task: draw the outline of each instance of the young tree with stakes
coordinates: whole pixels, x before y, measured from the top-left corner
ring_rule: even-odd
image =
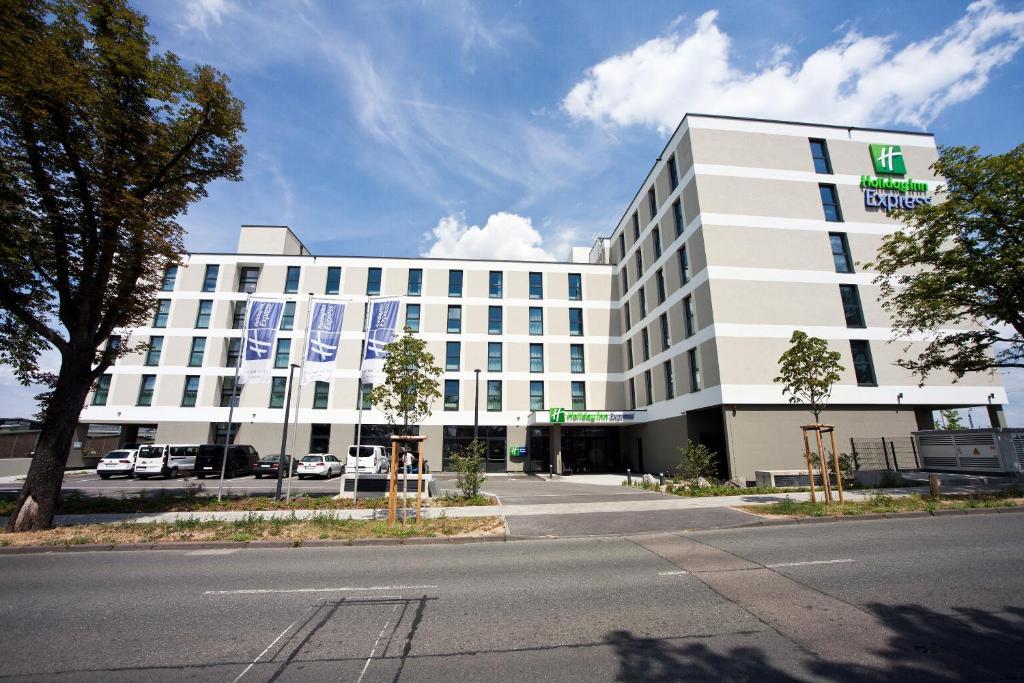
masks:
[[[829,350],[827,340],[809,336],[803,331],[797,330],[792,333],[789,347],[779,359],[779,374],[773,381],[783,385],[782,392],[790,395],[789,403],[806,405],[813,415],[823,482],[827,487],[827,471],[820,436],[820,416],[826,407],[834,384],[841,379],[840,373],[845,369],[839,362],[842,354]],[[812,501],[815,500],[813,470],[805,433],[805,457],[807,465]]]
[[[206,65],[187,70],[173,53],[156,54],[154,37],[146,32],[146,19],[123,0],[4,1],[4,27],[0,34],[0,218],[5,230],[0,252],[0,361],[11,366],[22,384],[45,382],[41,432],[27,477],[9,522],[12,531],[51,527],[77,419],[92,385],[130,345],[107,343],[112,338],[150,320],[164,273],[182,251],[182,229],[177,220],[214,179],[240,180],[244,150],[240,140],[243,104],[229,92],[226,76]],[[51,375],[40,368],[40,355],[50,347],[60,355],[60,369]]]

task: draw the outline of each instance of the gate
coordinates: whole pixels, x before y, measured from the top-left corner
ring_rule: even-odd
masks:
[[[871,438],[851,438],[851,454],[854,460],[855,468],[859,470],[891,470],[895,471],[920,469],[920,463],[918,454],[913,437],[875,437]]]

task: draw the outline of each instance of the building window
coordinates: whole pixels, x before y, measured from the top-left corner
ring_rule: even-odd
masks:
[[[673,221],[677,237],[681,236],[684,230],[683,217],[681,202],[678,200],[673,203]]]
[[[154,328],[164,328],[167,326],[171,302],[165,299],[158,300],[158,304],[154,318],[153,325]]]
[[[161,291],[170,292],[174,290],[178,270],[178,266],[169,266],[165,271],[165,272],[161,287]]]
[[[260,274],[260,268],[252,266],[244,266],[239,268],[239,277],[237,291],[244,293],[251,293],[256,291],[257,286]]]
[[[862,340],[850,340],[856,378],[858,385],[863,386],[877,386],[875,374],[873,367],[873,363],[868,341]]]
[[[233,444],[235,441],[238,433],[239,423],[212,423],[211,426],[213,434],[212,439],[212,443],[218,445],[222,445],[226,443]]]
[[[488,311],[488,333],[491,334],[498,335],[502,334],[503,328],[503,311],[501,306],[489,306]]]
[[[658,303],[663,304],[666,299],[666,288],[663,269],[659,269],[656,273],[656,283]]]
[[[628,339],[626,347],[627,363],[628,368],[631,369],[634,367],[634,359],[633,346],[632,339]]]
[[[298,292],[301,269],[299,266],[287,266],[286,279],[284,290],[284,293],[296,293]]]
[[[585,382],[581,381],[573,381],[571,384],[571,406],[573,410],[586,410],[586,401]]]
[[[623,331],[626,332],[632,327],[631,316],[631,309],[629,301],[626,301],[623,306],[624,322],[624,326]]]
[[[646,317],[647,313],[646,292],[646,286],[641,286],[638,291],[639,315],[639,319],[642,320]]]
[[[857,285],[847,285],[839,285],[847,328],[862,328],[866,327]]]
[[[200,329],[205,329],[210,327],[210,324],[212,315],[213,301],[211,300],[201,300],[199,303],[196,321],[195,324],[195,328]]]
[[[544,367],[543,344],[529,344],[529,368],[530,372],[544,372]]]
[[[420,332],[420,319],[421,311],[420,304],[406,304],[406,314],[405,327],[409,328],[412,332]]]
[[[274,363],[274,367],[279,369],[288,367],[290,355],[291,339],[284,338],[286,339],[278,339],[277,343]]]
[[[569,322],[570,336],[583,336],[583,313],[581,308],[569,308]]]
[[[542,381],[530,381],[530,410],[534,411],[543,410],[544,408],[544,386]]]
[[[690,349],[688,352],[688,356],[690,375],[690,388],[691,392],[697,392],[701,390],[701,380],[697,349]]]
[[[246,301],[233,301],[232,320],[232,329],[243,329],[245,325],[246,307]]]
[[[655,188],[652,186],[648,191],[647,196],[650,215],[652,222],[657,214],[657,201],[656,197]]]
[[[660,227],[655,227],[652,231],[652,240],[654,248],[655,255],[655,259],[661,258],[662,253],[662,248],[660,236]]]
[[[678,254],[678,258],[680,273],[680,280],[682,285],[684,285],[690,281],[690,268],[686,244],[680,247]]]
[[[502,372],[502,344],[499,342],[488,342],[488,372]]]
[[[843,220],[836,187],[833,185],[827,185],[821,184],[819,188],[825,219],[830,222],[842,222]]]
[[[650,360],[650,351],[649,332],[647,327],[643,327],[641,331],[641,337],[643,357],[644,361]]]
[[[446,343],[446,358],[445,369],[451,371],[458,371],[460,367],[461,346],[460,342],[452,342],[450,341]]]
[[[293,331],[296,308],[296,302],[292,301],[287,301],[284,305],[281,319],[279,325],[279,329],[285,331]]]
[[[184,385],[181,403],[181,407],[194,407],[197,401],[200,377],[196,375],[190,375],[185,377]]]
[[[679,182],[677,162],[674,155],[668,159],[668,166],[670,185],[670,190],[675,190],[678,186]]]
[[[675,398],[674,378],[673,370],[671,360],[663,362],[663,368],[666,391],[666,400]]]
[[[854,266],[846,233],[829,233],[829,237],[832,256],[836,272],[841,273],[854,273]]]
[[[190,367],[202,367],[205,351],[206,341],[206,337],[195,337],[192,339],[188,365]]]
[[[584,350],[584,346],[581,344],[570,344],[570,372],[575,373],[585,373]]]
[[[422,269],[411,269],[408,271],[407,292],[407,296],[421,296],[422,292],[422,287],[423,273]]]
[[[636,402],[635,378],[629,378],[629,393],[630,409],[635,410],[637,405]]]
[[[543,335],[543,309],[540,307],[529,307],[529,335]]]
[[[642,277],[644,269],[643,263],[642,248],[638,248],[634,255],[635,265],[636,278],[638,283]]]
[[[107,374],[103,374],[97,379],[92,400],[92,405],[97,406],[101,406],[106,405],[108,399],[111,380],[111,375]]]
[[[320,454],[327,454],[330,450],[331,424],[312,424],[311,427],[309,443],[309,453]]]
[[[581,274],[575,273],[570,273],[568,276],[568,294],[570,300],[578,301],[582,300],[582,283]]]
[[[531,299],[538,300],[543,298],[543,282],[542,273],[536,272],[529,272],[529,298]]]
[[[215,292],[219,273],[219,265],[214,264],[210,264],[205,266],[205,271],[202,289],[203,292]]]
[[[447,313],[447,333],[461,333],[462,313],[461,305],[449,305]]]
[[[826,143],[823,139],[809,139],[814,167],[817,173],[828,174],[833,174]]]
[[[108,335],[105,351],[110,352],[116,352],[120,347],[121,341],[121,337],[118,335]]]
[[[662,341],[662,350],[668,350],[671,344],[670,337],[670,331],[667,313],[662,313],[659,319]]]
[[[503,298],[503,272],[499,271],[489,271],[489,298]]]
[[[638,242],[640,237],[640,227],[639,222],[638,211],[635,211],[632,217],[633,233],[634,243]]]
[[[287,377],[275,377],[271,377],[271,389],[268,407],[276,409],[283,408],[285,401],[285,397],[287,381]]]
[[[342,270],[341,267],[329,267],[327,273],[327,277],[325,289],[325,294],[339,294],[340,290],[340,282]]]
[[[684,298],[683,303],[685,337],[690,338],[695,332],[695,319],[692,298],[692,296],[688,296]]]
[[[487,411],[502,411],[502,382],[499,380],[488,380],[487,385]]]
[[[321,381],[316,381],[314,385],[313,405],[311,406],[315,409],[327,409],[329,402],[329,392],[330,386],[329,382]]]
[[[381,288],[382,271],[381,268],[369,268],[367,274],[366,295],[371,296],[376,296],[380,294]]]
[[[137,401],[137,406],[151,406],[156,382],[156,375],[142,375],[140,381],[140,386]]]
[[[461,297],[463,292],[463,270],[449,270],[448,297]]]
[[[370,393],[373,388],[372,384],[358,383],[357,398],[357,409],[367,410],[371,409],[372,405],[370,398]]]
[[[237,393],[235,390],[235,381],[234,377],[225,376],[221,378],[221,386],[219,400],[220,407],[230,407],[233,403],[236,408],[239,404],[240,394],[243,387],[239,387]]]
[[[620,256],[619,260],[620,264],[623,259],[624,259],[626,254],[625,249],[624,231],[619,233],[619,248]]]
[[[164,338],[161,336],[152,336],[148,345],[144,363],[147,366],[155,366],[159,365],[163,342]]]
[[[445,380],[444,385],[444,411],[457,411],[459,408],[459,380]]]
[[[653,394],[653,389],[652,374],[650,370],[646,370],[644,374],[645,378],[646,405],[650,405],[654,403]]]
[[[236,367],[239,363],[241,352],[241,338],[229,338],[227,342],[225,363],[225,367]]]

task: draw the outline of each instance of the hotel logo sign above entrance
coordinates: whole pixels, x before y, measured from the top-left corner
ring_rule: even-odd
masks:
[[[874,169],[877,174],[888,175],[902,175],[906,173],[906,168],[900,145],[869,144],[869,147]]]
[[[603,424],[611,424],[635,421],[635,413],[630,411],[603,411],[569,410],[562,408],[548,408],[549,422],[553,424],[580,423]]]

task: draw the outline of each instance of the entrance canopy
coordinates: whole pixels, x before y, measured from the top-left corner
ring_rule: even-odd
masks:
[[[563,425],[587,425],[626,426],[643,421],[646,410],[632,410],[626,411],[616,410],[612,411],[604,410],[573,410],[557,407],[552,407],[542,411],[532,411],[528,417],[527,426]]]

